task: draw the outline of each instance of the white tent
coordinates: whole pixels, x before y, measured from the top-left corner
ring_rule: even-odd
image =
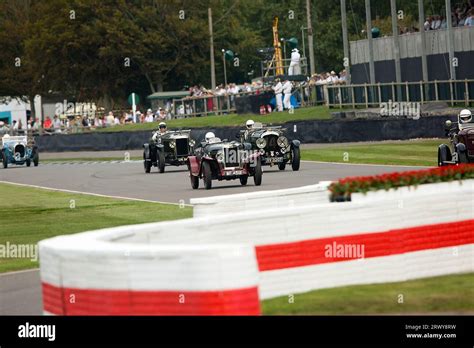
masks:
[[[27,120],[27,111],[31,110],[29,102],[27,103],[19,99],[13,98],[4,98],[6,99],[5,103],[0,103],[0,119],[9,123],[7,124],[12,124],[13,121],[17,121],[21,120],[22,124],[26,126]]]

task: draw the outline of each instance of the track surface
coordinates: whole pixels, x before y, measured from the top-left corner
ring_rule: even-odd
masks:
[[[189,203],[189,198],[233,194],[238,193],[289,188],[313,184],[325,180],[335,180],[342,177],[368,175],[415,169],[414,167],[407,167],[368,165],[358,165],[306,162],[302,162],[300,171],[294,173],[290,168],[282,172],[275,168],[264,167],[264,172],[262,186],[255,187],[251,178],[247,187],[242,187],[238,181],[218,182],[213,180],[213,190],[202,189],[192,190],[189,181],[189,175],[185,167],[167,167],[165,173],[159,174],[154,167],[151,174],[144,174],[142,162],[120,163],[44,164],[37,167],[17,167],[13,166],[7,169],[0,169],[0,180],[10,182],[42,186],[52,188],[123,197],[174,203],[182,202]],[[0,275],[0,315],[35,315],[42,314],[41,293],[38,269]]]

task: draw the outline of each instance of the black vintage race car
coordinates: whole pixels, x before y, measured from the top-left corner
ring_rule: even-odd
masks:
[[[262,157],[262,165],[268,165],[272,166],[276,164],[280,170],[285,170],[287,164],[291,164],[293,171],[298,171],[300,167],[300,140],[294,140],[290,141],[285,135],[287,129],[280,127],[267,127],[255,122],[251,128],[247,128],[246,130],[241,130],[239,135],[241,143],[250,142],[254,151],[259,151]]]
[[[438,149],[438,165],[443,166],[453,164],[474,163],[474,124],[471,113],[467,110],[463,110],[458,117],[458,122],[446,121],[445,126],[445,130],[450,142],[449,144],[441,144]]]
[[[187,164],[188,157],[194,153],[195,141],[190,136],[190,130],[180,130],[176,131],[167,131],[163,133],[159,131],[154,132],[149,142],[143,145],[144,150],[143,155],[145,172],[150,173],[152,166],[158,167],[160,173],[165,172],[165,165],[171,165],[178,166]]]
[[[199,179],[202,177],[205,189],[211,189],[212,185],[212,180],[240,180],[241,185],[246,185],[249,177],[253,177],[255,186],[260,186],[262,182],[262,178],[261,157],[259,152],[252,152],[250,143],[245,144],[235,141],[222,141],[218,138],[212,137],[201,143],[201,147],[197,148],[194,156],[189,156],[188,162],[190,173],[190,178],[192,189],[199,189]]]

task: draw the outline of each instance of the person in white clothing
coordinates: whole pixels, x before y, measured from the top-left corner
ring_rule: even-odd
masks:
[[[292,51],[290,65],[288,71],[288,75],[299,75],[301,74],[300,57],[301,59],[300,55],[299,50],[296,48],[295,47]]]
[[[284,108],[289,110],[290,108],[291,110],[291,101],[290,103],[291,98],[292,84],[289,80],[285,80],[283,85],[284,101],[283,99]]]
[[[275,81],[276,84],[271,88],[273,89],[275,94],[277,111],[283,111],[282,95],[283,87],[282,83],[281,83],[279,78],[275,79]]]

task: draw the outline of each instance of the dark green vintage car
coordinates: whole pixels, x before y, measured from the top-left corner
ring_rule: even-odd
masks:
[[[239,135],[241,143],[251,143],[254,151],[260,152],[262,160],[262,165],[270,165],[268,166],[278,165],[279,170],[285,170],[287,164],[291,164],[293,171],[298,171],[300,167],[300,140],[289,140],[285,134],[287,130],[281,127],[270,127],[256,123],[249,129],[241,130]]]
[[[153,134],[149,142],[143,145],[144,151],[143,155],[144,163],[144,169],[146,173],[150,173],[152,166],[158,167],[159,172],[164,173],[166,164],[176,166],[187,165],[188,156],[192,155],[194,152],[195,141],[190,136],[190,130],[179,130],[177,131],[167,131],[163,133],[156,131]]]

